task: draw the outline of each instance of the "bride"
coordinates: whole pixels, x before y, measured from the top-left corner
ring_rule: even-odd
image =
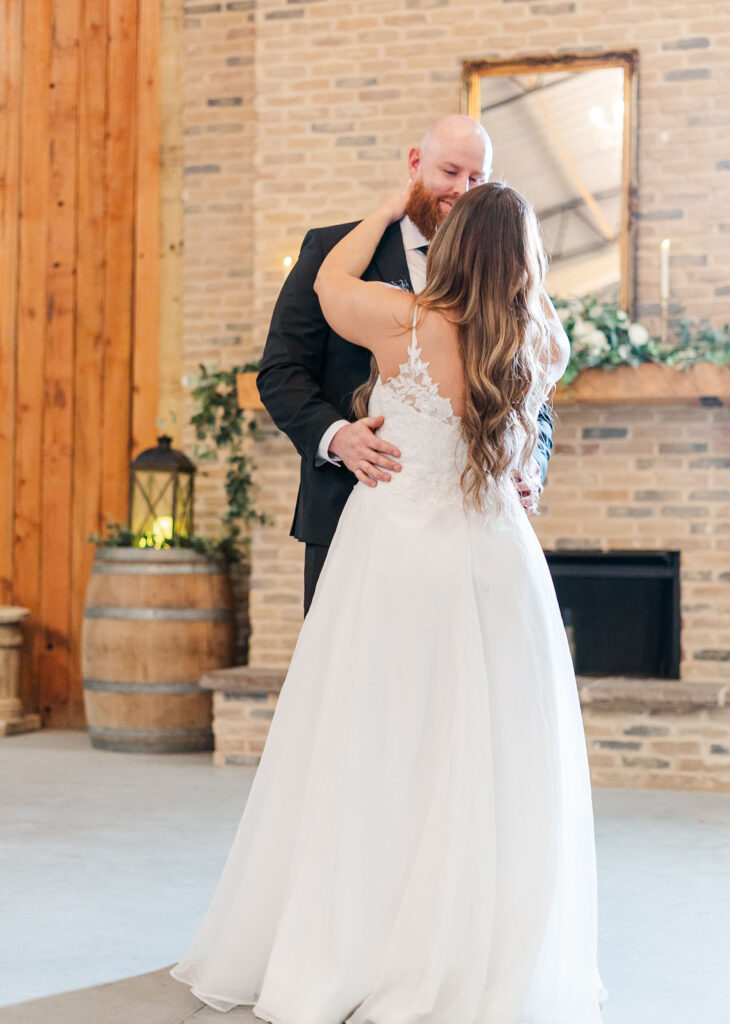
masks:
[[[426,289],[417,296],[378,282],[360,281],[386,226],[403,216],[407,193],[389,198],[339,243],[325,259],[314,287],[332,329],[374,354],[374,374],[353,398],[356,415],[384,416],[382,432],[401,452],[400,467],[383,487],[362,472],[347,502],[291,662],[248,801],[210,907],[188,949],[171,974],[217,1011],[250,1004],[256,1017],[277,1024],[597,1024],[604,990],[596,964],[596,879],[590,780],[575,677],[549,571],[512,479],[527,472],[537,437],[537,413],[567,364],[567,342],[543,286],[546,264],[534,213],[524,198],[508,186],[492,183],[473,188],[457,202],[429,247]]]

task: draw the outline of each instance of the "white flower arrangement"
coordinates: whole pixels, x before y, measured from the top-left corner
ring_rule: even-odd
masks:
[[[571,357],[563,379],[563,384],[570,384],[582,369],[591,367],[612,368],[621,365],[635,366],[648,362],[669,365],[681,370],[698,362],[710,362],[720,366],[730,365],[730,324],[716,330],[707,324],[699,324],[689,317],[679,320],[678,337],[665,344],[651,334],[644,325],[631,319],[616,303],[599,303],[592,295],[578,299],[554,299],[554,305],[571,343]]]

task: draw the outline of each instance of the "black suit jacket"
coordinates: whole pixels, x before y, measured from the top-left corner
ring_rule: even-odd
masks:
[[[257,380],[261,400],[278,428],[288,435],[301,457],[300,486],[290,535],[308,543],[328,545],[332,540],[342,509],[357,479],[342,465],[325,464],[315,467],[315,458],[323,433],[338,419],[354,419],[351,404],[353,391],[369,377],[371,352],[342,338],[325,322],[313,284],[324,257],[358,222],[310,230],[305,236],[298,259],[286,279],[275,306]],[[403,285],[412,291],[399,221],[388,227],[362,279]],[[536,454],[544,479],[552,445],[552,419],[547,406],[540,413],[541,440]]]

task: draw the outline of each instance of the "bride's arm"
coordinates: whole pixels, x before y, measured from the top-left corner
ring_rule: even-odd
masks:
[[[407,191],[386,200],[342,239],[330,252],[322,263],[314,283],[322,311],[332,329],[350,342],[373,349],[372,344],[392,332],[398,319],[408,315],[413,296],[393,286],[379,282],[367,282],[359,279],[370,263],[386,228],[404,215]]]
[[[551,384],[556,383],[560,380],[564,373],[570,358],[570,342],[551,300],[544,290],[542,297],[543,306],[550,331],[551,350],[549,360],[548,372]]]
[[[552,447],[553,421],[550,405],[544,404],[538,413],[538,441],[536,450],[532,460],[532,471],[526,471],[526,480],[516,474],[516,484],[522,505],[529,514],[536,510],[536,500],[543,488]],[[550,351],[545,354],[545,368],[550,387],[562,377],[570,356],[569,341],[561,322],[547,293],[543,290],[541,298],[545,316],[550,332]]]

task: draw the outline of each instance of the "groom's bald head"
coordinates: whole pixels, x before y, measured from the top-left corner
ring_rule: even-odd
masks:
[[[474,162],[480,162],[485,179],[491,170],[492,154],[492,145],[488,134],[481,123],[467,115],[451,114],[440,118],[429,125],[420,143],[421,159],[438,159],[445,154],[454,155],[455,151],[467,156]]]
[[[445,116],[433,122],[427,129],[418,147],[413,147],[409,153],[409,175],[414,184],[412,205],[407,211],[428,239],[437,225],[446,216],[456,200],[473,186],[485,182],[491,171],[493,149],[490,138],[481,123],[466,115],[455,114]]]

